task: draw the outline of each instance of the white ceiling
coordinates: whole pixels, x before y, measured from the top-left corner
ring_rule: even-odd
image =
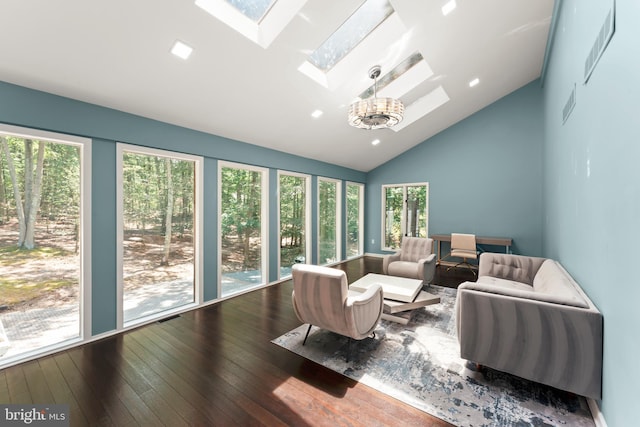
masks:
[[[390,0],[406,31],[403,41],[392,40],[372,51],[357,53],[364,61],[350,61],[352,80],[328,90],[297,70],[310,54],[361,4],[362,0],[309,0],[266,50],[195,5],[193,0],[1,0],[2,34],[0,38],[0,80],[108,107],[221,136],[367,172],[540,76],[553,7],[553,0],[457,0],[458,7],[446,17],[440,10],[447,0]],[[399,131],[355,129],[347,124],[347,107],[370,81],[366,74],[371,66],[388,60],[389,54],[408,45],[418,48],[434,74],[407,96],[415,98],[441,86],[451,99],[447,103]],[[168,52],[177,38],[195,48],[186,62]],[[317,108],[325,112],[318,120],[309,115]],[[477,76],[481,83],[470,89],[468,82]],[[372,139],[381,139],[380,145],[371,146]],[[406,103],[416,99],[402,99]]]

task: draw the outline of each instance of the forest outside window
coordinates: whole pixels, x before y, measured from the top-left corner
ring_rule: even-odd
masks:
[[[324,265],[334,263],[340,260],[341,248],[341,181],[327,178],[318,178],[318,265]]]
[[[91,334],[89,299],[91,222],[90,176],[91,143],[89,139],[0,124],[0,297],[0,368],[34,355],[77,342]]]
[[[413,183],[411,184],[404,184],[382,185],[382,191],[383,207],[382,218],[384,218],[383,227],[383,250],[395,250],[400,248],[402,236],[417,237],[428,237],[428,196],[429,188],[428,183]]]
[[[198,157],[140,147],[118,144],[119,177],[118,194],[119,272],[119,301],[118,320],[120,327],[138,323],[161,316],[199,302],[199,231],[201,174],[202,160]]]
[[[346,251],[347,258],[355,257],[363,254],[364,250],[364,184],[348,182],[347,185],[347,195],[346,199],[347,207],[346,212],[347,216]]]
[[[268,282],[267,261],[267,235],[268,169],[220,161],[219,174],[220,259],[219,268],[221,275],[221,296],[224,297],[262,285]]]
[[[310,222],[311,180],[310,176],[297,173],[278,171],[279,235],[280,250],[279,255],[279,278],[287,277],[291,275],[292,266],[297,263],[306,263],[310,258]]]

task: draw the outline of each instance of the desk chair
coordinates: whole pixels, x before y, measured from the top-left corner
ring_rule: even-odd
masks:
[[[470,259],[478,259],[478,253],[476,245],[476,238],[474,234],[451,233],[451,251],[449,255],[452,257],[462,258],[464,260],[448,268],[447,272],[452,268],[456,268],[459,266],[465,266],[470,269],[476,277],[476,273],[473,267],[467,260]]]

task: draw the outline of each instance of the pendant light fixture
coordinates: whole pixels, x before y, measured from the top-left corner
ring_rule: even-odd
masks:
[[[372,129],[389,128],[397,124],[403,119],[404,109],[404,105],[400,100],[392,98],[377,98],[377,79],[380,75],[381,71],[381,66],[375,65],[369,71],[369,77],[374,80],[374,93],[373,97],[355,102],[350,106],[348,114],[348,120],[350,125],[358,128],[367,129]]]

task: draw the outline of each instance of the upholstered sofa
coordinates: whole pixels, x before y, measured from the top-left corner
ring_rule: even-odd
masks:
[[[470,361],[560,389],[596,399],[601,399],[603,323],[602,315],[580,287],[559,263],[550,259],[505,254],[483,253],[480,257],[477,282],[466,282],[459,285],[456,302],[456,323],[461,357]]]

